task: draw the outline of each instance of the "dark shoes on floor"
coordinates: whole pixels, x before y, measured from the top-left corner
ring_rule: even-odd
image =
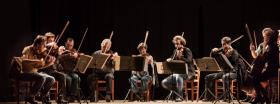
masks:
[[[35,97],[27,97],[26,96],[25,101],[31,104],[38,104],[38,103],[35,99]]]

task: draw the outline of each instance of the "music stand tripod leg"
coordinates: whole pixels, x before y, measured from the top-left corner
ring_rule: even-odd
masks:
[[[129,94],[131,93],[131,89],[129,89],[127,93],[123,102],[123,103],[126,102],[127,99]]]

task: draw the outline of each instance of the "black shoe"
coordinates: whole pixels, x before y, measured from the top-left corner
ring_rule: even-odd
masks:
[[[38,104],[38,103],[35,99],[34,97],[27,97],[26,96],[25,101],[30,103],[31,104]]]
[[[69,102],[65,100],[64,100],[62,96],[59,96],[56,102],[59,104],[67,104]]]
[[[201,102],[209,102],[211,100],[207,98],[205,98],[201,100],[203,101]]]
[[[182,102],[183,100],[181,98],[177,97],[175,100],[175,102]]]
[[[51,104],[50,96],[48,94],[47,96],[43,96],[42,99],[42,104]]]
[[[75,102],[75,97],[71,96],[69,97],[68,98],[68,102],[71,103]]]
[[[91,97],[89,97],[91,103],[92,102],[98,102],[98,97],[96,100],[94,96]]]
[[[248,103],[255,104],[264,104],[264,100],[258,99],[260,98],[256,98],[254,99],[250,102]]]
[[[111,100],[111,96],[110,95],[106,95],[105,98],[106,102],[110,102]]]
[[[252,98],[248,96],[248,97],[241,101],[244,102],[249,102],[251,99]]]

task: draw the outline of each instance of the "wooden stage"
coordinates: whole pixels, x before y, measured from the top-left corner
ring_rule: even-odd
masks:
[[[180,102],[170,101],[167,102],[162,100],[161,100],[146,102],[140,102],[136,101],[132,102],[123,102],[123,100],[115,100],[114,102],[110,102],[108,103],[104,101],[106,100],[101,100],[97,103],[92,102],[88,103],[89,104],[214,104],[211,102],[206,102],[198,101],[200,102],[192,101],[194,102],[190,101],[185,102],[187,101]],[[0,102],[0,104],[16,104],[16,102]],[[229,104],[229,103],[221,101],[219,101],[215,104]],[[234,104],[238,104],[238,103],[235,99],[233,103],[232,101],[231,104],[234,103]],[[68,103],[71,104],[79,104],[81,103],[76,102],[74,103]],[[240,102],[243,104],[250,104],[246,102],[246,103],[244,102]],[[86,102],[81,101],[83,102],[81,104],[87,104]],[[54,102],[53,100],[52,104],[56,104],[55,100]],[[20,102],[20,104],[24,104],[24,102]],[[38,103],[41,104],[41,103],[42,102]]]

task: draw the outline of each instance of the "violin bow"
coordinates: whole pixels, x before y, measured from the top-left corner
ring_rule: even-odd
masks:
[[[231,44],[237,41],[243,37],[245,36],[243,35],[240,36],[232,41],[230,44]]]
[[[147,38],[148,40],[149,31],[147,29],[145,36],[144,42],[144,46],[146,46]]]
[[[256,34],[254,29],[253,34],[253,36],[255,44],[256,48],[257,47]]]
[[[184,32],[182,32],[181,36],[184,37]]]
[[[55,39],[55,42],[58,43],[60,39],[69,25],[70,23],[70,21],[68,20],[63,29],[59,36]],[[46,59],[48,55],[49,55],[53,48],[53,45],[52,45],[45,58],[43,59]]]
[[[78,48],[77,52],[79,52],[80,49],[86,35],[88,30],[88,29],[87,27],[84,33],[81,41]]]
[[[246,23],[245,26],[245,30],[247,33],[249,37],[250,43],[251,43],[256,46],[256,45],[253,41],[252,36],[250,32],[249,27]]]
[[[113,36],[114,32],[115,31],[112,31],[109,38],[111,40]]]

